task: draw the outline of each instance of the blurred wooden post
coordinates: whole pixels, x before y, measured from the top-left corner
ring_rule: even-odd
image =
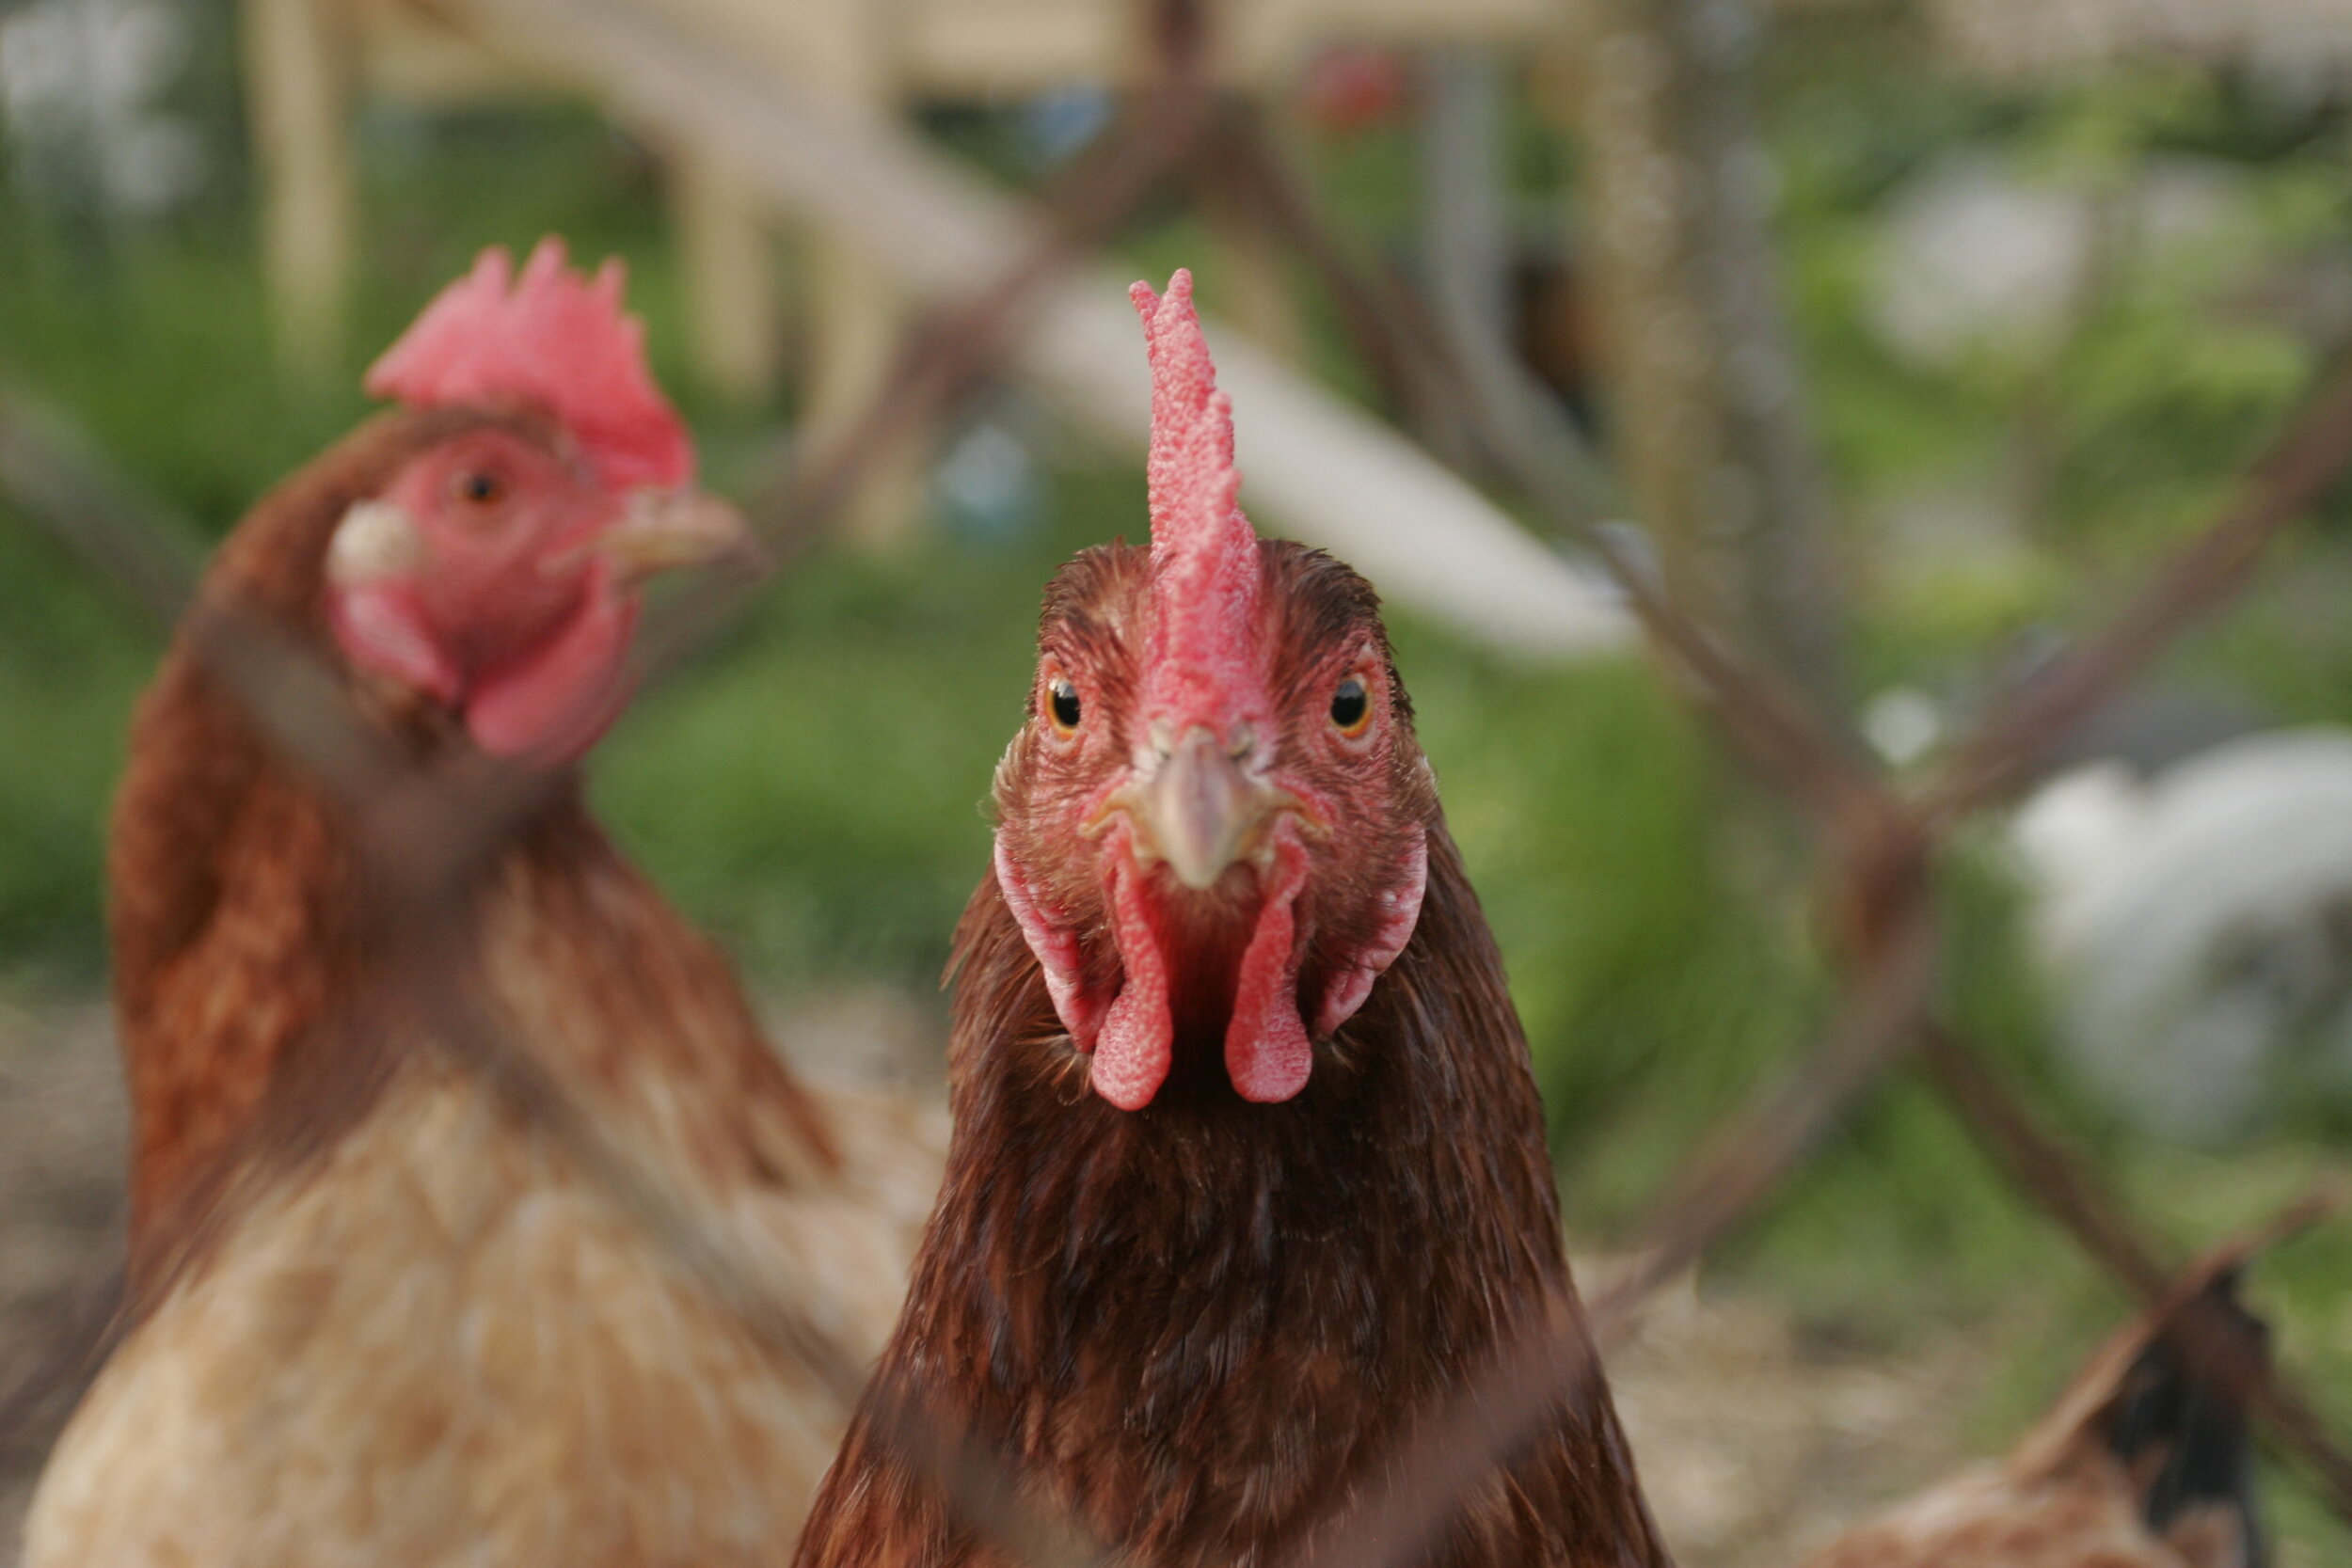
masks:
[[[1509,271],[1514,245],[1510,196],[1503,169],[1503,101],[1501,61],[1492,48],[1456,44],[1431,48],[1421,58],[1422,110],[1420,125],[1422,250],[1431,301],[1451,334],[1492,344],[1506,341],[1509,330]]]
[[[1744,637],[1777,653],[1807,687],[1837,711],[1840,651],[1825,492],[1816,467],[1800,369],[1782,308],[1770,217],[1772,167],[1752,119],[1749,71],[1764,23],[1749,0],[1593,0],[1569,81],[1574,101],[1565,106],[1582,141],[1581,217],[1601,304],[1618,464],[1642,515],[1660,538],[1671,586],[1729,617]]]
[[[811,452],[840,437],[874,400],[892,369],[908,315],[904,296],[885,274],[847,239],[813,226],[806,230],[805,338],[809,346],[801,440]],[[872,546],[892,546],[911,537],[922,520],[921,461],[929,441],[929,432],[905,432],[893,439],[898,450],[869,466],[856,499],[844,512],[843,532],[852,540]]]
[[[1502,165],[1502,104],[1500,65],[1491,48],[1456,42],[1424,50],[1417,63],[1420,91],[1418,190],[1420,258],[1434,320],[1457,361],[1471,376],[1488,379],[1510,373],[1502,365],[1511,356],[1508,286],[1511,247],[1509,199]],[[1479,462],[1475,446],[1458,427],[1439,426],[1427,433],[1439,441],[1439,455],[1467,470]]]
[[[347,21],[332,0],[243,0],[243,37],[247,106],[262,191],[262,218],[264,267],[271,296],[273,348],[282,372],[304,380],[323,380],[340,368],[354,218],[347,117]]]
[[[743,402],[759,402],[773,394],[778,372],[779,342],[775,259],[763,203],[728,165],[722,151],[683,142],[673,147],[669,158],[669,193],[685,286],[691,350],[697,372],[712,391]]]
[[[891,372],[911,311],[887,271],[840,235],[812,225],[805,231],[804,337],[808,349],[802,439],[811,452],[838,438],[872,402]],[[795,74],[847,116],[882,118],[895,109],[876,0],[800,0],[807,51]],[[923,519],[923,466],[930,433],[917,430],[898,436],[896,450],[869,467],[859,493],[844,513],[843,531],[850,539],[874,547],[894,546],[911,538]]]

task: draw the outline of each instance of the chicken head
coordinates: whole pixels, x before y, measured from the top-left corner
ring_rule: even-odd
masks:
[[[1074,1045],[1092,1053],[1090,1084],[1107,1101],[1131,1111],[1151,1103],[1189,1050],[1220,1043],[1225,1079],[1243,1101],[1283,1102],[1308,1084],[1317,1045],[1342,1028],[1412,935],[1422,901],[1435,792],[1367,583],[1319,551],[1265,551],[1238,505],[1231,404],[1217,388],[1184,271],[1161,297],[1141,282],[1131,293],[1144,322],[1152,372],[1149,555],[1119,546],[1085,553],[1049,591],[1030,715],[998,771],[995,874]]]
[[[334,531],[326,561],[326,610],[339,646],[356,667],[416,691],[454,712],[484,752],[552,763],[572,760],[591,747],[625,705],[641,583],[651,572],[749,549],[748,538],[732,508],[694,488],[692,444],[645,367],[641,324],[621,312],[618,261],[586,279],[569,271],[560,241],[543,240],[517,278],[503,249],[485,250],[470,274],[447,288],[367,374],[367,389],[416,410],[471,409],[485,415],[415,454],[378,493],[354,503]]]

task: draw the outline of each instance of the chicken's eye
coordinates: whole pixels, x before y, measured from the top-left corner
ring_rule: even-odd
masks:
[[[1370,705],[1366,687],[1360,678],[1352,675],[1343,680],[1335,690],[1329,710],[1332,722],[1345,736],[1352,737],[1363,734],[1369,723]]]
[[[472,505],[485,506],[495,504],[504,494],[504,484],[497,474],[483,470],[472,470],[461,474],[455,482],[454,490],[459,499]]]
[[[1056,729],[1065,735],[1073,733],[1079,725],[1082,711],[1079,695],[1073,683],[1065,677],[1054,681],[1049,689],[1049,715]]]

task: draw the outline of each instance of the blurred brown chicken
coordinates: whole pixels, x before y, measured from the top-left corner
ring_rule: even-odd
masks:
[[[113,958],[135,1137],[127,1328],[52,1457],[28,1520],[28,1568],[305,1564],[640,1565],[781,1562],[841,1430],[828,1396],[774,1358],[539,1125],[422,1034],[430,1015],[385,1006],[387,948],[349,816],[273,745],[183,634],[136,715],[111,847]],[[400,402],[265,498],[219,550],[201,600],[268,621],[338,665],[351,692],[421,762],[480,750],[567,768],[624,705],[642,578],[731,547],[740,525],[691,486],[691,446],[644,366],[638,324],[619,313],[617,270],[581,280],[548,241],[517,279],[496,251],[440,298],[370,374],[370,389]],[[767,1047],[735,974],[610,844],[568,777],[438,917],[462,927],[496,1022],[652,1178],[759,1260],[768,1287],[863,1354],[880,1349],[937,1181],[943,1131],[907,1103],[798,1084]]]
[[[999,767],[997,857],[959,929],[950,1170],[898,1333],[813,1515],[800,1560],[813,1568],[925,1568],[998,1561],[909,1461],[885,1411],[917,1409],[970,1433],[1132,1562],[1167,1568],[1266,1562],[1303,1544],[1327,1510],[1384,1477],[1379,1462],[1411,1420],[1484,1366],[1502,1333],[1555,1302],[1575,1312],[1537,1091],[1497,950],[1445,826],[1369,584],[1324,553],[1256,535],[1236,506],[1231,423],[1181,272],[1163,301],[1138,284],[1154,372],[1151,547],[1087,550],[1048,589],[1030,716]],[[1429,1560],[1456,1568],[1651,1568],[1663,1560],[1606,1389],[1543,1427],[1438,1529]]]
[[[2233,1285],[2251,1246],[2236,1245],[2218,1251],[2189,1274],[2164,1309],[2141,1315],[2098,1350],[2054,1408],[2004,1462],[1963,1472],[1841,1538],[1810,1560],[1806,1568],[2260,1568],[2265,1558],[2256,1505],[2253,1454],[2243,1404],[2208,1374],[2214,1358],[2185,1350],[2211,1342],[2196,1336],[2227,1335],[2258,1364],[2267,1338],[2262,1324],[2234,1302]],[[2195,1323],[2184,1323],[2192,1301],[2212,1307]]]

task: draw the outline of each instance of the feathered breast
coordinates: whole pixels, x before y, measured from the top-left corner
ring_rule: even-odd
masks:
[[[1102,1536],[1158,1565],[1260,1561],[1294,1543],[1413,1416],[1476,1366],[1504,1323],[1568,1285],[1537,1100],[1494,947],[1443,828],[1432,833],[1429,898],[1415,938],[1295,1100],[1276,1106],[1167,1090],[1141,1112],[1120,1111],[1086,1090],[1086,1065],[1057,1028],[1039,971],[993,885],[983,884],[961,927],[954,1065],[956,1125],[946,1181],[874,1398],[916,1394],[1008,1452]],[[1565,1414],[1551,1436],[1470,1498],[1437,1559],[1450,1565],[1662,1562],[1606,1399],[1584,1414]],[[818,1497],[802,1563],[910,1567],[991,1561],[863,1418]]]

